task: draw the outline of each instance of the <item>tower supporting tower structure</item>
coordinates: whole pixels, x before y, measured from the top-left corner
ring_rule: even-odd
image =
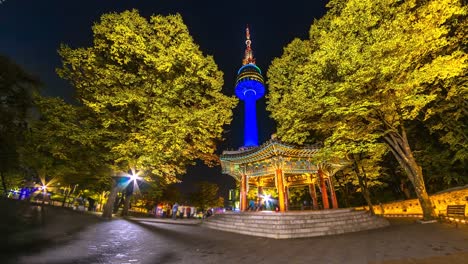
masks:
[[[239,69],[236,81],[235,93],[238,98],[244,102],[245,111],[244,112],[244,147],[253,147],[258,146],[258,133],[256,115],[256,101],[265,95],[265,91],[264,80],[260,68],[255,64],[255,60],[251,46],[250,33],[249,27],[247,25],[246,32],[246,48],[243,62],[243,66]]]

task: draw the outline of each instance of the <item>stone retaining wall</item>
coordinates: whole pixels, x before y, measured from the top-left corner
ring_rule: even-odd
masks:
[[[463,186],[449,189],[429,196],[431,199],[435,208],[436,215],[445,215],[446,211],[447,205],[462,205],[468,203],[468,185]],[[405,200],[382,204],[378,204],[374,205],[374,210],[376,214],[393,215],[422,215],[422,211],[418,199],[411,199],[409,200]],[[355,209],[368,209],[368,207],[359,207]],[[465,216],[467,213],[465,211]],[[468,211],[468,207],[466,210]]]

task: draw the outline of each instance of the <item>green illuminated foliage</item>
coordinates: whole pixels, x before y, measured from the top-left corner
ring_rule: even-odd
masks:
[[[41,115],[40,118],[31,122],[29,130],[25,138],[25,144],[20,150],[21,163],[46,183],[50,181],[56,186],[59,182],[63,186],[79,184],[80,188],[88,188],[95,191],[100,191],[108,185],[110,170],[109,166],[105,162],[106,158],[102,152],[102,148],[92,144],[93,140],[99,138],[91,132],[93,125],[93,119],[85,108],[67,104],[62,99],[36,96],[34,102]]]
[[[32,100],[32,94],[39,89],[40,83],[36,78],[27,73],[19,66],[4,56],[0,55],[0,177],[2,182],[1,186],[2,192],[5,196],[11,187],[18,187],[23,177],[21,177],[22,172],[20,167],[18,152],[24,141],[24,135],[27,131],[27,121],[31,118]]]
[[[100,22],[93,26],[94,45],[90,47],[73,49],[63,45],[59,52],[63,60],[63,68],[58,70],[60,76],[70,81],[76,88],[78,99],[95,113],[101,125],[98,129],[106,130],[105,145],[113,156],[114,165],[119,169],[125,171],[131,166],[167,177],[182,172],[187,161],[197,158],[212,161],[216,141],[220,139],[224,124],[230,122],[236,100],[225,96],[220,92],[223,84],[222,74],[217,68],[212,57],[203,55],[189,34],[179,15],[163,16],[153,16],[149,21],[142,17],[134,10],[118,14],[114,13],[103,15]]]
[[[218,191],[219,193],[219,188],[217,184],[208,182],[201,182],[197,184],[197,190],[190,195],[190,200],[192,204],[203,211],[210,208],[215,207],[224,207],[224,199],[218,195]]]
[[[450,121],[447,131],[466,127],[459,122],[466,119],[466,109],[461,111],[462,104],[445,103],[448,94],[458,95],[458,103],[466,93],[466,84],[467,60],[466,50],[462,50],[464,38],[461,21],[466,21],[467,8],[457,0],[416,1],[382,0],[376,1],[336,0],[330,1],[327,15],[312,25],[309,40],[295,40],[285,48],[283,56],[274,60],[268,72],[270,92],[268,109],[272,112],[272,117],[278,121],[278,134],[285,141],[300,143],[311,141],[318,135],[325,137],[325,147],[338,148],[352,154],[362,153],[372,156],[376,149],[383,146],[390,150],[413,184],[423,209],[425,219],[429,219],[435,215],[426,191],[421,167],[414,157],[407,135],[408,123],[424,118],[425,113],[437,113],[441,115],[448,112],[464,116]],[[447,132],[448,141],[461,141]],[[445,105],[447,109],[439,108],[436,102]],[[461,131],[460,135],[466,135],[466,131]]]
[[[78,100],[94,113],[98,125],[94,129],[101,138],[96,144],[102,144],[108,152],[108,162],[116,172],[126,172],[132,167],[154,177],[158,177],[169,182],[177,181],[176,175],[184,172],[186,166],[196,159],[201,159],[210,164],[216,162],[215,150],[217,142],[222,139],[223,126],[231,121],[233,108],[237,102],[234,97],[227,97],[221,93],[223,83],[222,74],[218,69],[212,57],[203,55],[193,40],[179,15],[153,16],[148,20],[140,16],[137,10],[106,14],[93,27],[94,42],[90,47],[74,49],[64,45],[59,50],[64,66],[57,71],[61,77],[70,81],[75,88]]]

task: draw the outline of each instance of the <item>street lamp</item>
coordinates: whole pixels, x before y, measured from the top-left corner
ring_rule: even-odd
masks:
[[[141,179],[140,175],[139,177],[138,174],[134,174],[133,172],[129,175],[130,177],[130,181],[135,181]]]
[[[43,192],[42,196],[43,195],[42,203],[44,206],[45,202],[45,197],[47,193],[47,186],[43,184],[40,188]]]

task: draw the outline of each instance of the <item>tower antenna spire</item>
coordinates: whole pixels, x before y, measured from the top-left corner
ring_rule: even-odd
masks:
[[[249,26],[247,23],[246,30],[246,42],[245,40],[246,46],[245,53],[243,61],[243,65],[250,64],[255,64],[255,59],[253,56],[253,52],[251,48],[250,31]]]

